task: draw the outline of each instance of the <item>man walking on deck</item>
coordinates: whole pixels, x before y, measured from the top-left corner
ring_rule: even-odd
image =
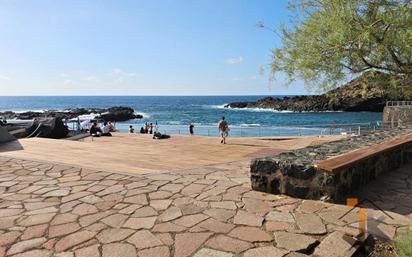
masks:
[[[229,128],[224,116],[223,116],[218,125],[218,129],[221,137],[221,144],[226,144],[226,138],[228,135]]]

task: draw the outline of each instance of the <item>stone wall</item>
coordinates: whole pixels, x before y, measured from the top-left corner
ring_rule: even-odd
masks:
[[[0,126],[0,143],[3,143],[11,141],[15,139],[12,135],[10,135],[5,127]]]
[[[385,106],[383,112],[383,123],[387,125],[391,125],[392,127],[408,123],[412,123],[412,106],[410,105],[406,105],[404,106]]]
[[[391,149],[361,160],[347,168],[341,169],[333,173],[324,171],[317,168],[315,164],[320,161],[357,149],[364,148],[374,144],[379,143],[394,137],[406,134],[412,133],[412,129],[397,129],[389,131],[379,131],[358,137],[354,137],[343,140],[328,143],[315,147],[309,147],[278,155],[279,156],[256,159],[251,163],[251,177],[252,189],[260,191],[275,194],[284,194],[295,197],[307,199],[318,199],[335,202],[342,202],[356,190],[381,174],[398,168],[405,163],[412,161],[412,142],[405,143],[398,147]]]

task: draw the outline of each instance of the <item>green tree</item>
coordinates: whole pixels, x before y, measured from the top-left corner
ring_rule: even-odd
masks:
[[[288,84],[296,80],[303,80],[309,88],[325,91],[337,86],[341,82],[349,77],[353,77],[368,73],[384,73],[385,83],[396,86],[400,80],[412,81],[412,0],[303,0],[299,1],[295,0],[289,3],[292,14],[289,24],[275,31],[282,39],[282,47],[273,50],[272,54],[271,69],[273,77],[278,73],[286,74]],[[266,27],[263,23],[258,26]],[[412,84],[408,85],[412,88]]]

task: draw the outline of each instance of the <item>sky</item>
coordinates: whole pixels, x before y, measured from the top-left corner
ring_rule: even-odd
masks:
[[[283,84],[281,75],[276,82],[270,82],[268,71],[271,58],[271,50],[281,45],[281,40],[272,32],[256,27],[259,20],[271,27],[277,27],[281,24],[287,24],[288,13],[286,0],[158,0],[154,1],[142,0],[32,0],[0,0],[0,95],[282,95],[307,94],[300,82],[287,88]],[[261,72],[262,66],[266,73]]]

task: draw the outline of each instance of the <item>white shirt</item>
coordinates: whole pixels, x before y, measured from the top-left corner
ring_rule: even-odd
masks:
[[[108,125],[104,126],[102,128],[102,133],[105,134],[110,132],[110,126]]]

